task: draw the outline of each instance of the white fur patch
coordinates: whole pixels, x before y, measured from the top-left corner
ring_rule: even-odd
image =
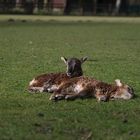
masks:
[[[53,85],[47,89],[49,91],[47,92],[52,92],[56,90],[58,90],[58,86],[54,85]]]
[[[117,94],[113,96],[113,97],[117,99],[121,99],[128,100],[132,98],[132,96],[129,92],[124,90],[125,91],[121,91],[122,93],[121,94]]]
[[[126,100],[133,98],[132,97],[132,96],[129,92],[125,91],[122,95],[121,97]]]
[[[82,85],[76,85],[74,89],[75,90],[73,91],[78,93],[83,90],[83,89]]]
[[[30,89],[35,92],[41,92],[41,94],[44,90],[44,88],[42,87],[31,87]]]
[[[37,83],[37,80],[33,79],[34,80],[30,81],[29,85],[32,86],[32,85]]]
[[[115,82],[117,86],[121,87],[122,85],[121,81],[118,79],[116,79]]]

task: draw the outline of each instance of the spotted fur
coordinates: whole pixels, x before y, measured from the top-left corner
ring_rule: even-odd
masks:
[[[52,95],[51,94],[50,100],[58,100],[63,99],[70,100],[78,98],[81,98],[94,97],[99,101],[107,101],[117,99],[123,99],[127,100],[132,98],[134,95],[134,93],[133,88],[127,85],[120,82],[120,80],[115,80],[115,84],[110,84],[100,81],[97,80],[93,78],[86,77],[80,76],[82,77],[73,78],[66,82],[61,85],[57,91]]]
[[[53,73],[43,74],[38,76],[34,78],[29,83],[29,84],[28,88],[29,92],[55,92],[53,91],[58,90],[61,85],[68,80],[73,77],[78,77],[82,75],[83,75],[82,67],[81,66],[87,59],[87,57],[84,57],[80,59],[76,58],[70,58],[68,59],[64,57],[61,57],[61,60],[63,60],[67,67],[67,71],[65,72],[57,73]]]

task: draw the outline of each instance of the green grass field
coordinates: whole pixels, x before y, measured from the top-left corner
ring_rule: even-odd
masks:
[[[2,18],[0,21],[0,140],[91,140],[139,140],[140,138],[140,26],[139,22],[129,22],[125,21],[121,22],[91,21],[83,21],[79,20],[75,21],[58,21],[49,20],[45,21],[33,20],[28,19],[25,21],[18,20],[14,21],[9,21]],[[35,76],[44,73],[65,71],[66,67],[64,63],[60,59],[61,56],[72,57],[79,57],[88,56],[89,60],[83,65],[84,75],[95,77],[100,80],[111,83],[118,78],[134,87],[137,97],[128,101],[114,101],[99,103],[94,99],[88,99],[82,100],[53,102],[49,101],[50,94],[29,94],[27,91],[27,87],[30,80]]]

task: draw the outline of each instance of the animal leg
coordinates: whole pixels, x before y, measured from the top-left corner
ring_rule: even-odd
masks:
[[[49,100],[55,100],[53,101],[60,100],[64,99],[65,95],[57,93],[53,93],[50,97]]]
[[[42,87],[29,87],[28,90],[30,93],[34,93],[38,92],[42,93],[44,90],[44,88]]]
[[[84,90],[82,91],[78,92],[80,93],[75,93],[67,95],[65,97],[66,100],[73,100],[77,98],[82,98],[91,97],[91,96],[88,90]]]

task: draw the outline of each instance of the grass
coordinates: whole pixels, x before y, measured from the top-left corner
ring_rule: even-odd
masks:
[[[93,16],[95,17],[91,16],[84,16],[84,19],[83,16],[48,16],[44,15],[46,16],[42,15],[44,16],[38,15],[40,16],[36,15],[31,15],[33,16],[27,15],[1,15],[0,20],[1,21],[10,19],[8,20],[19,20],[26,21],[24,20],[37,21],[62,21],[66,22],[71,21],[69,22],[74,21],[83,21],[98,22],[117,22],[126,23],[124,22],[133,23],[140,23],[140,18],[138,17],[130,17],[132,18],[126,17],[108,17],[102,16],[104,17],[98,16],[100,17],[96,16],[97,17]]]
[[[140,27],[138,23],[127,22],[123,22],[85,21],[59,21],[59,22],[50,20],[46,21],[34,21],[27,19],[25,23],[18,20],[9,22],[2,18],[0,24],[0,139],[5,140],[17,140],[21,139],[32,140],[83,140],[89,139],[100,140],[104,139],[109,140],[140,140],[140,104],[140,85],[139,87],[140,75],[139,71],[140,69]],[[29,82],[36,75],[43,73],[65,71],[66,67],[60,59],[61,56],[72,57],[72,56],[79,57],[88,56],[89,60],[83,66],[84,74],[88,76],[92,76],[104,81],[111,83],[118,78],[134,87],[137,98],[127,101],[113,101],[105,103],[99,103],[94,99],[90,99],[71,101],[52,102],[48,100],[50,95],[48,94],[29,94],[26,89]]]

